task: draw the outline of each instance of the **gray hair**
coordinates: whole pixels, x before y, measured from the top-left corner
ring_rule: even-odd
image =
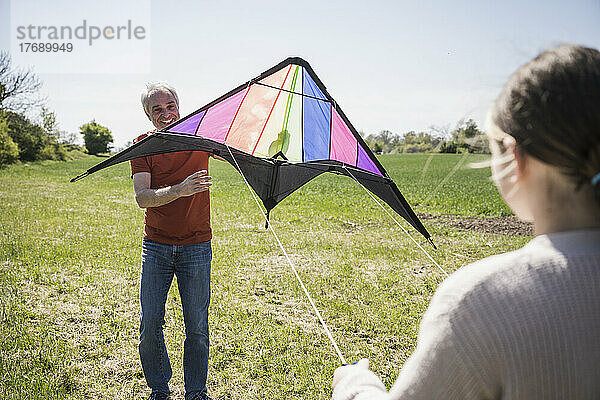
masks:
[[[177,107],[179,107],[179,101],[178,96],[175,89],[169,85],[165,82],[151,82],[146,84],[146,89],[141,95],[141,101],[143,108],[147,115],[150,115],[149,104],[149,98],[155,93],[159,92],[166,93],[170,93],[174,97]]]

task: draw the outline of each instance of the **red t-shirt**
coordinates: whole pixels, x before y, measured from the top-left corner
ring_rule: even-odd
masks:
[[[144,232],[144,237],[160,243],[182,245],[199,243],[211,240],[212,236],[210,224],[210,200],[209,191],[204,191],[188,197],[181,197],[167,204],[157,207],[150,207],[145,209]],[[151,188],[156,189],[173,185],[180,183],[191,174],[200,170],[208,170],[209,153],[198,151],[182,151],[138,158],[130,161],[132,175],[141,172],[147,172],[151,174]],[[143,134],[134,140],[134,144],[148,135],[149,134]]]

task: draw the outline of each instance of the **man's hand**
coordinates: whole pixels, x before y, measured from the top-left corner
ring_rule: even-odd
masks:
[[[369,360],[365,358],[359,361],[355,364],[349,365],[345,365],[337,368],[334,373],[332,385],[333,389],[341,381],[347,376],[359,370],[369,370]]]
[[[190,196],[195,194],[201,192],[208,190],[212,183],[210,182],[212,178],[208,174],[206,170],[202,170],[194,173],[189,176],[183,181],[177,185],[175,185],[176,189],[175,189],[181,197]]]

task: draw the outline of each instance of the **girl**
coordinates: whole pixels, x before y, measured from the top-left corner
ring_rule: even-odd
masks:
[[[340,367],[335,371],[333,398],[337,400],[356,399],[600,399],[600,53],[595,49],[566,45],[546,51],[515,72],[508,81],[490,113],[488,122],[493,178],[504,199],[517,216],[534,223],[536,237],[522,249],[485,259],[462,268],[439,286],[421,323],[416,351],[406,363],[389,393],[369,368],[366,358],[355,365]]]

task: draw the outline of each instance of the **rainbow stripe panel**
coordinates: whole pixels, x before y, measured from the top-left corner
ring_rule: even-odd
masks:
[[[168,132],[194,134],[219,142],[257,157],[266,158],[275,157],[282,153],[289,162],[296,163],[324,160],[335,160],[379,175],[383,175],[363,147],[353,132],[304,67],[293,64],[289,64],[208,108],[198,112],[169,128]]]

